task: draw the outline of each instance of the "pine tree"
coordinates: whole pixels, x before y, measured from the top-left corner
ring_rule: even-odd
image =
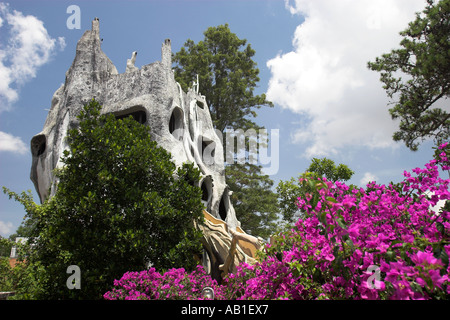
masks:
[[[447,141],[450,136],[450,113],[448,113],[448,104],[445,100],[450,94],[450,0],[443,0],[436,2],[432,0],[427,0],[427,5],[423,13],[418,13],[415,20],[410,23],[407,29],[400,33],[404,37],[400,43],[401,47],[379,57],[373,62],[368,63],[369,68],[380,73],[380,80],[384,83],[384,87],[390,99],[397,99],[393,102],[394,106],[389,110],[392,118],[400,120],[399,129],[393,136],[394,141],[404,141],[405,145],[412,150],[417,150],[420,142],[428,138],[434,138],[436,145]]]

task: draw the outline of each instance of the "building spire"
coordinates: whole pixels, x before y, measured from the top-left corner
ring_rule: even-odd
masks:
[[[99,18],[97,17],[96,16],[92,22],[92,30],[95,34],[99,36]]]

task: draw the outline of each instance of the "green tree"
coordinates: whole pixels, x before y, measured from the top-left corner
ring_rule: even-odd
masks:
[[[246,39],[240,39],[230,31],[228,24],[208,28],[204,33],[204,40],[196,43],[188,38],[183,47],[172,58],[175,63],[175,77],[184,90],[188,89],[193,80],[198,76],[199,82],[199,91],[206,96],[208,106],[215,129],[219,130],[224,136],[227,129],[241,130],[246,131],[250,129],[257,130],[263,128],[250,119],[258,116],[255,110],[264,106],[273,107],[272,102],[266,100],[265,94],[255,95],[254,91],[259,80],[259,70],[252,58],[256,54]],[[232,200],[238,219],[242,220],[243,228],[256,236],[264,237],[272,226],[273,211],[276,204],[276,196],[270,188],[273,184],[269,178],[263,175],[261,165],[246,163],[245,165],[233,164],[228,164],[226,168],[226,179],[233,184],[230,189],[234,192]],[[248,218],[253,214],[255,218]],[[263,223],[268,223],[264,228]]]
[[[301,184],[299,180],[300,177],[296,179],[292,178],[286,181],[280,181],[277,186],[278,202],[283,219],[289,224],[295,222],[301,213],[297,205],[297,197],[306,197],[306,194],[312,193],[313,189],[308,187],[308,184]],[[333,160],[326,158],[313,158],[303,177],[309,179],[325,178],[329,181],[346,181],[350,180],[354,173],[347,165],[342,164],[336,165]]]
[[[297,198],[304,194],[301,186],[299,183],[299,178],[292,178],[286,181],[280,180],[276,188],[278,196],[278,205],[282,216],[284,221],[289,225],[294,222],[299,217],[301,213],[297,205]]]
[[[450,0],[442,0],[438,2],[431,0],[427,0],[427,5],[423,12],[416,15],[416,19],[410,23],[407,29],[400,33],[403,37],[400,43],[401,48],[395,50],[376,58],[374,62],[369,62],[368,66],[371,70],[380,72],[380,81],[384,83],[384,87],[390,99],[398,99],[391,103],[395,105],[389,110],[392,118],[400,120],[399,129],[393,136],[394,141],[403,141],[410,150],[417,150],[419,144],[427,138],[434,138],[437,145],[448,140],[450,133],[450,115],[448,111],[448,103],[442,105],[436,103],[450,97]]]
[[[13,296],[8,297],[8,300],[25,300],[34,299],[43,293],[42,286],[41,286],[43,270],[39,263],[33,264],[27,261],[27,254],[30,250],[29,245],[25,244],[19,244],[4,238],[0,238],[0,246],[12,248],[10,246],[15,245],[19,254],[14,267],[10,265],[9,256],[9,252],[7,256],[0,256],[0,291],[7,292],[14,292]]]
[[[3,238],[1,235],[0,237],[0,257],[9,257],[11,250],[12,244],[13,243],[7,240],[9,239]]]
[[[79,114],[79,126],[68,131],[69,150],[64,152],[62,159],[65,167],[56,173],[59,180],[56,194],[42,205],[37,205],[28,198],[9,192],[9,195],[24,203],[29,218],[34,220],[33,249],[29,258],[31,263],[39,263],[45,270],[41,282],[44,292],[44,298],[55,299],[75,298],[94,299],[100,298],[112,285],[114,279],[120,278],[126,271],[143,270],[148,263],[161,270],[173,267],[193,268],[196,264],[194,254],[201,252],[200,233],[194,227],[194,220],[202,222],[201,189],[188,183],[199,179],[199,171],[191,165],[183,165],[179,170],[171,160],[171,155],[151,140],[149,129],[130,118],[118,120],[112,115],[100,115],[101,106],[93,99]],[[81,290],[69,290],[65,284],[69,276],[66,272],[69,265],[77,265],[81,272]]]
[[[11,252],[11,248],[14,244],[17,237],[30,237],[33,229],[33,223],[35,222],[30,219],[24,219],[21,224],[14,233],[9,235],[8,240],[0,236],[0,256],[7,257],[9,258]],[[21,196],[25,201],[25,199],[29,200],[32,199],[31,190],[27,192],[23,192]],[[7,192],[7,189],[4,189],[4,192]]]
[[[328,180],[333,181],[346,181],[350,180],[354,173],[347,165],[343,164],[335,165],[335,162],[333,160],[326,158],[313,158],[310,165],[306,171],[315,173],[320,177],[324,177]]]
[[[231,190],[238,190],[241,192],[234,192],[231,196],[231,201],[233,205],[245,232],[259,236],[265,239],[269,238],[276,226],[274,222],[277,218],[278,209],[277,200],[277,195],[272,191],[273,181],[266,175],[261,175],[260,167],[247,164],[238,164],[231,166],[227,166],[226,170],[228,179],[227,183]],[[264,199],[263,203],[260,199]]]

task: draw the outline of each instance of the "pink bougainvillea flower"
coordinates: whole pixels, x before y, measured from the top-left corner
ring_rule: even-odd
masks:
[[[140,272],[127,272],[118,280],[114,280],[114,288],[104,295],[105,299],[203,299],[201,292],[205,285],[214,289],[216,299],[422,299],[448,298],[450,294],[449,276],[450,266],[447,260],[439,258],[450,255],[450,212],[443,210],[436,214],[430,209],[440,201],[450,200],[449,179],[444,179],[439,176],[442,170],[449,170],[446,143],[439,147],[443,152],[423,167],[403,172],[404,180],[397,184],[379,185],[374,182],[367,184],[366,189],[350,187],[341,182],[334,182],[321,179],[315,181],[316,190],[308,190],[307,194],[296,201],[302,215],[289,232],[279,235],[276,241],[264,247],[260,260],[254,265],[243,263],[236,266],[236,272],[228,274],[219,286],[201,267],[189,273],[182,269],[172,269],[161,275],[153,269]],[[308,183],[315,178],[303,177],[299,181]],[[375,266],[376,274],[368,270]]]

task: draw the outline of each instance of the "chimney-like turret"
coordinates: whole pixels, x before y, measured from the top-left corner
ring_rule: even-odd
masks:
[[[164,66],[170,69],[171,69],[172,65],[172,57],[171,44],[171,40],[166,38],[162,46],[162,56],[161,61]]]

